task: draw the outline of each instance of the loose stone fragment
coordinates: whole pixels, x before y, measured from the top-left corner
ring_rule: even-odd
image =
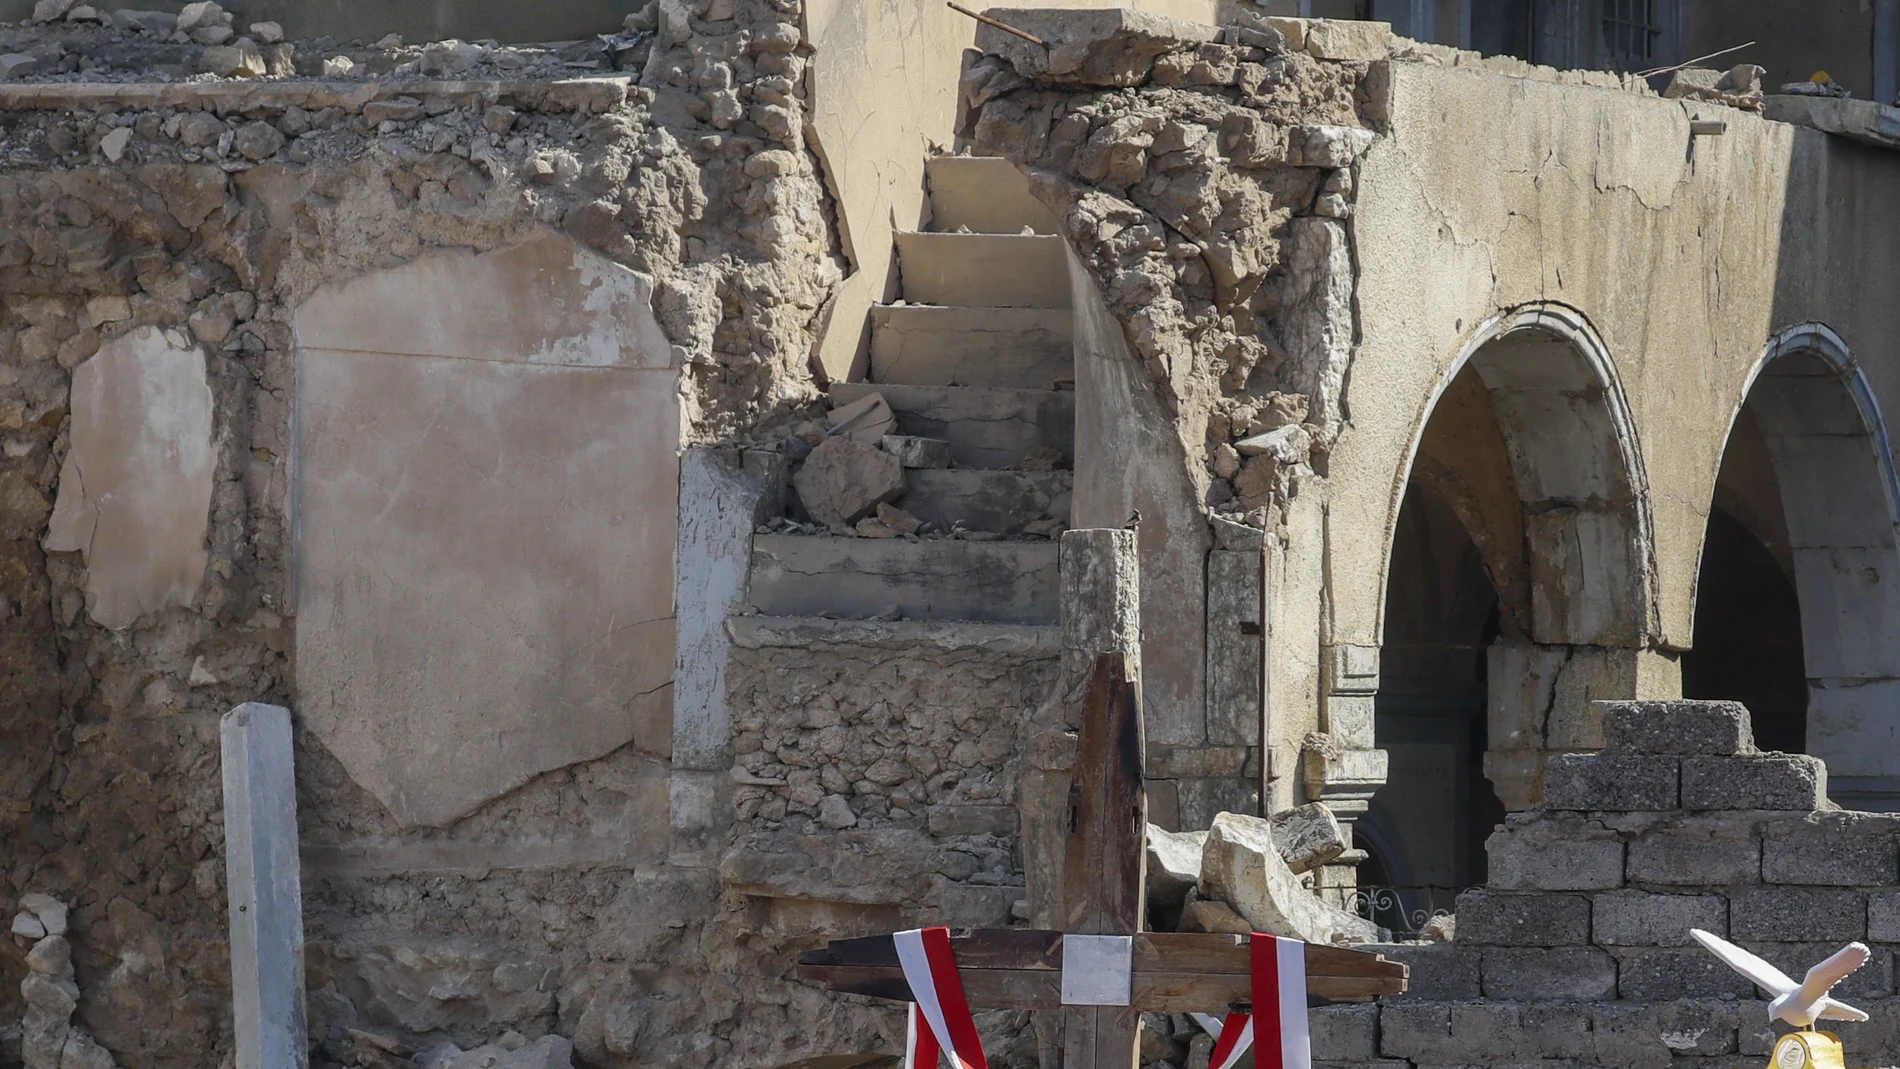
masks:
[[[78,0],[37,0],[30,21],[43,23],[57,20],[65,16],[75,5]]]
[[[180,10],[175,30],[182,33],[189,33],[201,27],[215,25],[227,25],[231,17],[213,0],[199,0],[199,2],[189,3]]]
[[[885,451],[897,457],[904,468],[921,469],[938,469],[951,467],[950,443],[946,440],[911,436],[886,434],[879,439],[879,445]]]
[[[39,73],[39,60],[31,55],[20,53],[0,54],[0,81],[28,77]]]
[[[19,901],[22,908],[32,913],[43,925],[49,936],[62,936],[67,933],[68,919],[68,910],[65,904],[50,895],[35,892],[23,895]]]
[[[268,72],[262,53],[250,41],[240,40],[237,44],[209,47],[204,50],[202,57],[202,66],[205,71],[222,77],[246,78],[261,77]]]
[[[1382,933],[1375,924],[1324,903],[1305,888],[1280,855],[1273,839],[1271,822],[1260,818],[1225,812],[1217,815],[1204,845],[1199,894],[1225,902],[1250,923],[1254,930],[1330,945],[1338,937],[1357,942],[1376,941]]]
[[[873,511],[878,504],[894,500],[905,492],[907,484],[903,468],[896,458],[874,447],[852,439],[834,436],[826,439],[815,448],[793,479],[794,486],[806,508],[813,516],[833,528],[846,528]]]
[[[123,156],[132,136],[132,129],[123,127],[112,130],[100,140],[100,150],[110,162],[118,162]]]
[[[21,911],[13,918],[11,926],[11,934],[29,940],[37,940],[45,938],[47,933],[41,921],[28,911]]]
[[[885,527],[897,534],[915,534],[922,527],[922,521],[904,510],[888,503],[880,503],[876,509],[877,520]]]
[[[347,56],[333,56],[325,59],[323,63],[323,72],[326,77],[345,77],[350,75],[355,71],[356,65],[353,59]]]
[[[235,133],[233,146],[239,154],[250,160],[261,161],[274,156],[284,145],[284,136],[270,123],[258,121],[241,126]]]
[[[881,394],[874,393],[848,404],[832,409],[827,423],[827,433],[831,435],[843,435],[864,443],[877,443],[895,426],[894,414]]]
[[[1317,868],[1342,854],[1348,846],[1344,833],[1331,810],[1322,803],[1314,802],[1281,812],[1272,817],[1270,823],[1275,846],[1293,873],[1298,874]]]
[[[1151,824],[1147,825],[1146,833],[1148,896],[1150,902],[1165,905],[1181,902],[1200,879],[1201,856],[1207,835],[1205,831],[1187,832],[1173,832]]]
[[[272,21],[252,23],[248,29],[248,34],[263,44],[274,44],[280,42],[284,39],[284,31],[279,23]]]
[[[1177,929],[1184,932],[1202,932],[1248,934],[1253,931],[1253,926],[1225,903],[1196,898],[1186,902]]]

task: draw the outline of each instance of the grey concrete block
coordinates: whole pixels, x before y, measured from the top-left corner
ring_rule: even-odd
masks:
[[[1769,822],[1763,829],[1762,875],[1765,882],[1814,885],[1880,887],[1895,885],[1897,854],[1894,832],[1900,820],[1896,815],[1834,811],[1811,813],[1801,818]]]
[[[1659,894],[1635,890],[1626,890],[1595,896],[1593,900],[1592,942],[1604,946],[1693,946],[1689,932],[1690,928],[1700,928],[1724,937],[1728,930],[1728,905],[1719,895]]]
[[[1746,997],[1753,989],[1748,982],[1700,947],[1618,948],[1613,951],[1619,967],[1618,996],[1627,1001],[1655,1002],[1686,998]]]
[[[1507,894],[1473,890],[1458,896],[1456,908],[1458,944],[1539,947],[1582,945],[1590,942],[1591,903],[1581,896],[1568,894]]]
[[[1755,1016],[1755,1007],[1745,1002],[1709,999],[1678,1000],[1657,1007],[1658,1034],[1666,1048],[1677,1057],[1709,1057],[1734,1054],[1737,1050],[1738,1031],[1741,1018]]]
[[[1423,944],[1371,944],[1356,948],[1380,954],[1391,960],[1405,963],[1411,972],[1405,994],[1385,997],[1382,1002],[1387,1005],[1405,1001],[1434,1001],[1475,999],[1480,996],[1480,952],[1450,943]]]
[[[1527,1055],[1529,1044],[1523,1030],[1521,1018],[1524,1004],[1514,1001],[1476,1001],[1452,1004],[1449,1019],[1452,1052],[1461,1062],[1481,1064],[1488,1061],[1520,1058]]]
[[[1452,1049],[1450,1023],[1451,1004],[1444,1002],[1400,1002],[1386,1003],[1381,1007],[1379,1045],[1380,1053],[1389,1058],[1424,1060],[1445,1057]]]
[[[1681,783],[1681,805],[1685,810],[1814,810],[1826,805],[1826,767],[1818,758],[1801,754],[1761,754],[1726,757],[1687,757],[1682,760]]]
[[[1380,1013],[1377,1005],[1342,1005],[1313,1007],[1308,1014],[1312,1058],[1321,1061],[1362,1062],[1378,1058]]]
[[[1590,1008],[1594,1058],[1585,1060],[1622,1069],[1671,1069],[1669,1051],[1659,1040],[1659,1007],[1633,1003],[1614,1002],[1593,1004]]]
[[[1620,754],[1559,754],[1551,756],[1545,763],[1543,803],[1549,810],[1650,811],[1674,810],[1678,807],[1678,758],[1667,756]]]
[[[1492,889],[1524,891],[1605,890],[1621,887],[1624,875],[1624,846],[1614,833],[1597,824],[1573,818],[1547,818],[1508,823],[1488,839],[1489,885]]]
[[[1595,703],[1601,711],[1606,753],[1676,755],[1730,755],[1755,752],[1748,711],[1738,702],[1720,701],[1671,700],[1667,701],[1602,701]]]
[[[1900,943],[1900,891],[1878,891],[1868,895],[1867,936],[1870,941],[1877,942]]]
[[[1608,952],[1592,947],[1535,948],[1491,947],[1482,952],[1482,989],[1486,998],[1526,1001],[1585,1001],[1614,998],[1617,990],[1617,962]]]
[[[1660,824],[1641,833],[1629,847],[1628,878],[1633,885],[1686,886],[1701,888],[1760,882],[1762,878],[1762,846],[1752,822],[1734,818],[1688,817]]]
[[[1868,904],[1858,890],[1842,887],[1761,886],[1737,890],[1730,897],[1730,931],[1732,939],[1777,941],[1858,940],[1867,937]]]
[[[1595,1052],[1591,1008],[1589,1003],[1553,1003],[1526,1003],[1521,1012],[1522,1055],[1527,1057],[1590,1060]]]

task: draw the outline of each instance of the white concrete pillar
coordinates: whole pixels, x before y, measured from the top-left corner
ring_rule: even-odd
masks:
[[[250,702],[229,711],[220,722],[237,1069],[305,1069],[307,1063],[303,938],[294,772],[289,709]]]

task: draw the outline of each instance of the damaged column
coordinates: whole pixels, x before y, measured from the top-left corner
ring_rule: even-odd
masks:
[[[237,1069],[303,1069],[307,1064],[301,889],[290,712],[284,707],[248,702],[226,713],[221,722],[224,806]]]

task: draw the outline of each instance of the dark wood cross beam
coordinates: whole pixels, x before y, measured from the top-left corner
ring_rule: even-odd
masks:
[[[1143,1011],[1220,1013],[1250,1003],[1250,936],[1226,934],[1141,932],[1145,903],[1145,834],[1144,741],[1136,647],[1128,624],[1098,623],[1110,615],[1132,616],[1132,574],[1118,576],[1108,562],[1133,560],[1131,532],[1080,530],[1063,535],[1066,643],[1094,655],[1081,711],[1080,730],[1070,789],[1063,890],[1065,932],[1076,934],[1131,936],[1130,997],[1128,1006],[1065,1005],[1062,996],[1063,930],[975,929],[953,934],[951,944],[971,1009],[1065,1010],[1064,1069],[1133,1069],[1136,1063],[1139,1015]],[[913,1002],[890,936],[837,940],[800,956],[797,976],[837,991]],[[1360,1001],[1405,991],[1408,967],[1371,953],[1308,944],[1306,951],[1308,993],[1328,1001]],[[1079,606],[1068,577],[1072,571],[1087,582],[1120,587]]]

